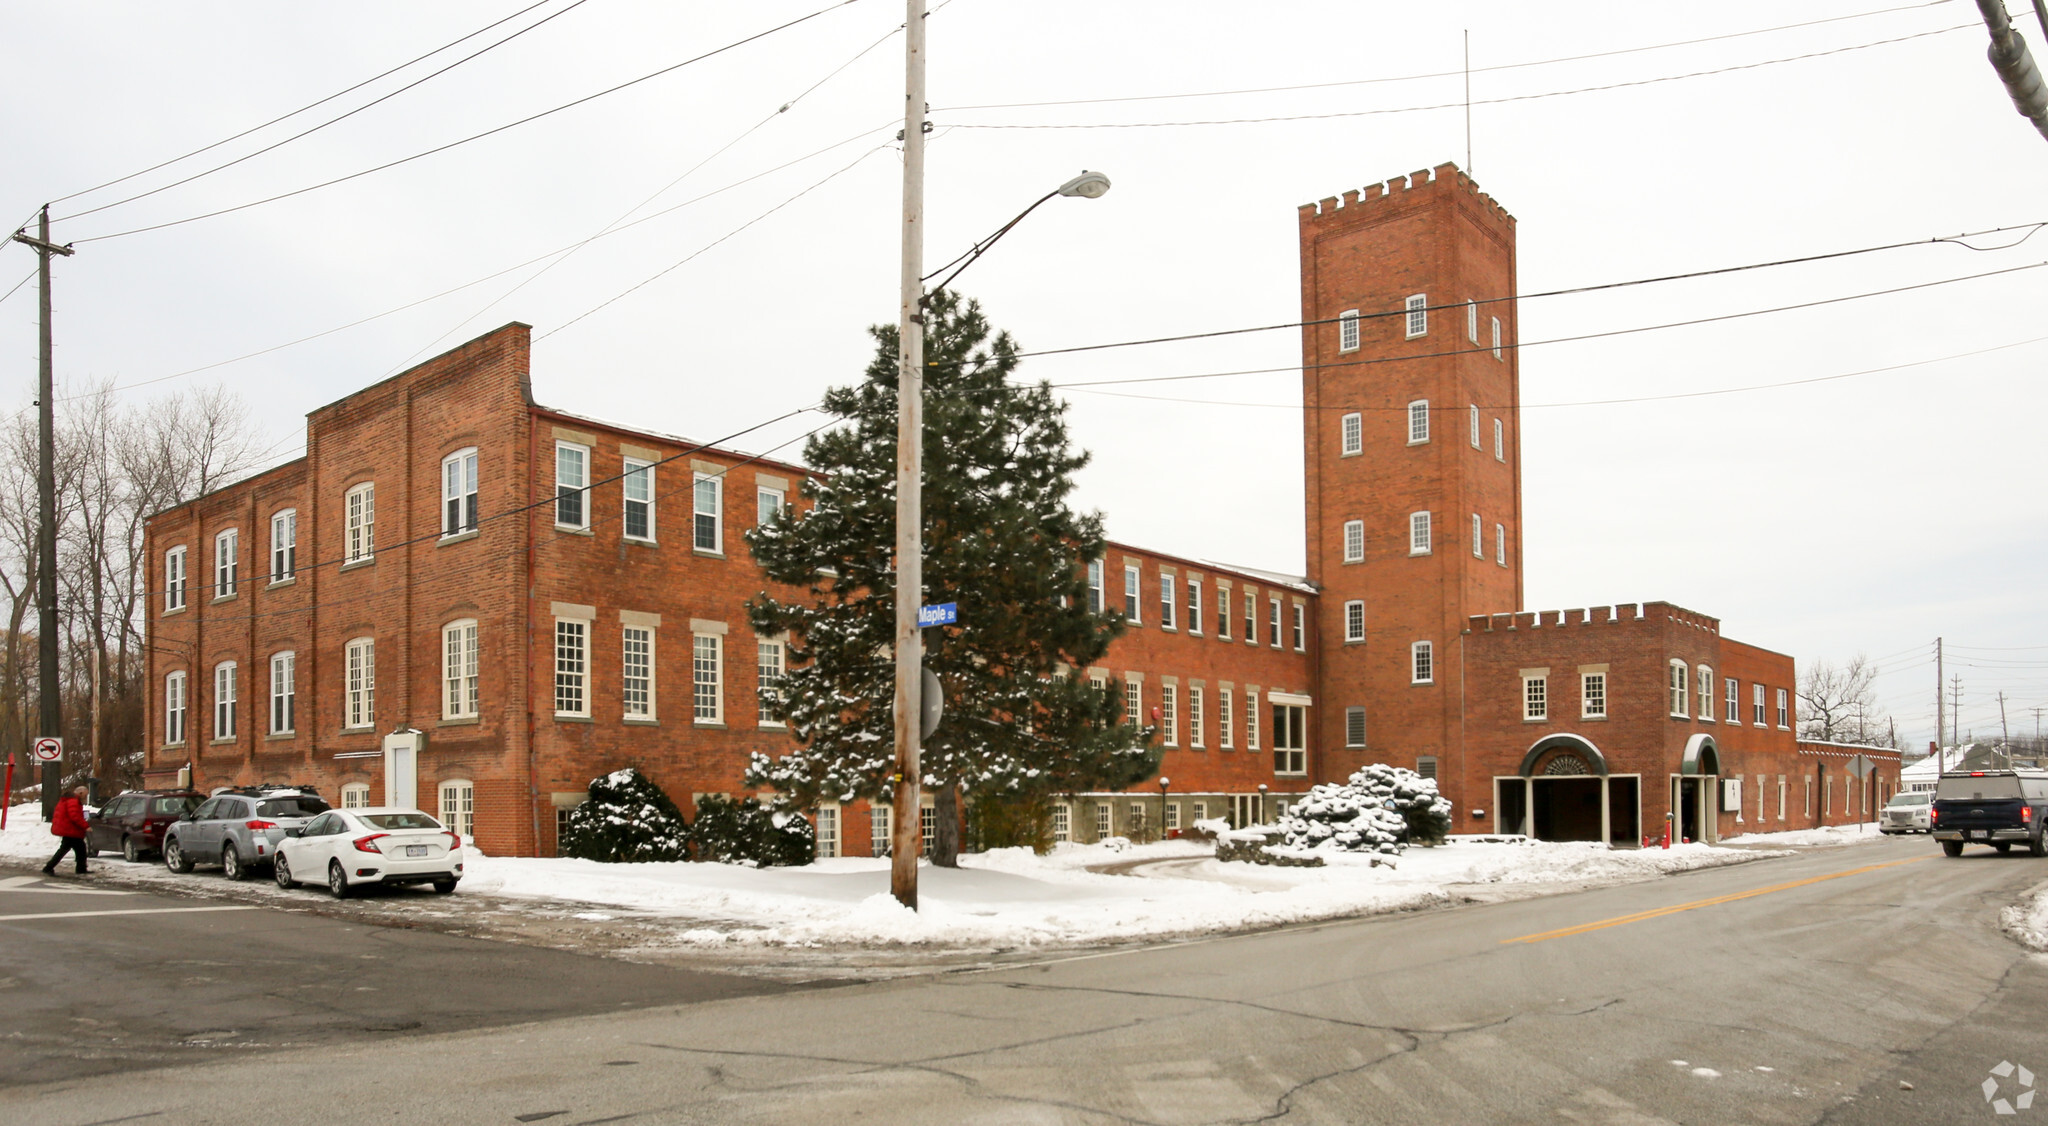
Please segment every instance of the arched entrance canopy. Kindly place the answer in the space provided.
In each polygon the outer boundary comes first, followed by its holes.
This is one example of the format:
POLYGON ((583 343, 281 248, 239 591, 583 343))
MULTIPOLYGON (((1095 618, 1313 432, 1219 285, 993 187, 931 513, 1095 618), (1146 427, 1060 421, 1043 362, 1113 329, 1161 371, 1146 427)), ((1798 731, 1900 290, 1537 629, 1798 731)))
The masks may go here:
POLYGON ((1603 755, 1591 742, 1580 736, 1569 734, 1553 734, 1538 740, 1526 753, 1520 765, 1519 775, 1524 778, 1532 778, 1535 766, 1545 753, 1555 750, 1564 750, 1572 752, 1584 759, 1593 775, 1604 777, 1609 773, 1608 766, 1603 755))
POLYGON ((1679 773, 1686 775, 1716 775, 1720 773, 1717 747, 1711 734, 1694 734, 1688 741, 1684 750, 1679 773))

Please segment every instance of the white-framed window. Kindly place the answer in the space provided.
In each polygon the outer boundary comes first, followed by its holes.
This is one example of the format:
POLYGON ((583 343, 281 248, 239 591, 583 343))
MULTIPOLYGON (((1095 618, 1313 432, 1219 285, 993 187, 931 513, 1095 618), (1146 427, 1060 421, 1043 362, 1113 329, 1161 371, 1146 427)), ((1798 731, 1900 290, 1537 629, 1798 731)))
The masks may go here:
POLYGON ((780 698, 780 685, 785 672, 786 651, 783 642, 764 640, 757 642, 757 670, 760 701, 757 722, 760 726, 782 727, 785 723, 774 715, 773 706, 780 698))
POLYGON ((626 538, 646 542, 653 542, 656 538, 656 465, 643 459, 627 458, 623 460, 622 488, 623 512, 623 534, 626 538))
POLYGON ((1475 403, 1469 406, 1469 440, 1473 449, 1481 449, 1481 417, 1480 410, 1475 403))
POLYGON ((373 482, 365 482, 349 489, 345 495, 345 529, 344 562, 349 563, 370 559, 375 554, 375 487, 373 482))
POLYGON ((465 780, 449 780, 441 783, 438 788, 440 819, 445 827, 466 839, 473 836, 475 803, 473 782, 465 780))
POLYGON ((786 495, 783 489, 761 486, 757 486, 757 524, 764 526, 773 522, 786 504, 786 495))
POLYGON ((1295 704, 1273 703, 1272 708, 1272 730, 1273 768, 1276 775, 1305 775, 1305 707, 1295 704))
POLYGON ((1697 708, 1697 716, 1703 722, 1712 722, 1715 714, 1713 697, 1714 685, 1713 670, 1709 666, 1701 665, 1697 668, 1696 689, 1698 697, 1697 708))
POLYGON ((215 671, 214 702, 214 724, 213 739, 218 740, 233 739, 236 735, 236 706, 238 702, 238 667, 235 661, 226 661, 217 665, 215 671))
POLYGON ((694 483, 694 532, 693 545, 695 549, 710 552, 722 552, 722 477, 701 473, 696 475, 694 483))
POLYGON ((1787 781, 1785 775, 1781 774, 1777 776, 1778 805, 1777 819, 1782 822, 1787 818, 1787 781))
POLYGON ((1497 418, 1493 420, 1493 437, 1494 455, 1497 461, 1505 462, 1504 424, 1501 419, 1497 418))
POLYGON ((1410 556, 1426 555, 1432 553, 1431 512, 1424 511, 1410 514, 1410 556))
POLYGON ((589 621, 557 618, 555 622, 555 642, 554 711, 557 716, 584 717, 589 715, 589 621))
POLYGON ((340 789, 341 807, 345 809, 357 809, 369 807, 370 788, 367 783, 356 782, 344 784, 340 789))
POLYGON ((183 609, 186 604, 187 589, 186 546, 181 545, 168 549, 165 554, 164 612, 169 612, 183 609))
POLYGON ((1433 684, 1433 643, 1429 641, 1416 641, 1411 646, 1411 684, 1433 684))
POLYGON ((623 625, 621 629, 622 655, 621 671, 622 715, 624 719, 649 720, 656 718, 655 663, 655 632, 652 627, 639 625, 623 625))
POLYGON ((891 826, 892 806, 882 802, 870 802, 870 855, 877 857, 890 855, 892 849, 891 826))
POLYGON ((1777 726, 1781 729, 1790 729, 1790 714, 1788 700, 1788 689, 1778 688, 1775 692, 1777 726))
POLYGON ((447 536, 477 529, 478 523, 478 454, 475 448, 467 448, 449 455, 442 463, 442 535, 447 536))
POLYGON ((1347 643, 1363 642, 1365 638, 1365 605, 1363 600, 1351 600, 1344 603, 1344 638, 1347 643))
POLYGON ((215 579, 213 597, 217 599, 232 597, 236 592, 239 564, 239 534, 237 529, 228 529, 217 534, 214 541, 215 579))
POLYGON ((1668 699, 1670 715, 1675 718, 1686 718, 1688 714, 1689 689, 1688 684, 1688 669, 1683 660, 1673 658, 1669 663, 1668 680, 1668 699))
POLYGON ((475 718, 479 715, 480 697, 480 654, 477 622, 471 618, 449 622, 442 630, 443 672, 443 719, 475 718))
POLYGON ((1291 630, 1291 638, 1294 650, 1298 652, 1306 652, 1306 627, 1305 629, 1306 609, 1304 605, 1297 603, 1292 607, 1291 630))
POLYGON ((289 734, 295 732, 295 652, 283 651, 272 655, 270 662, 269 691, 269 734, 289 734))
POLYGON ((1507 566, 1507 557, 1504 524, 1496 523, 1495 528, 1495 556, 1497 564, 1501 566, 1507 566))
POLYGON ((1356 351, 1360 346, 1360 312, 1354 309, 1341 312, 1338 319, 1340 352, 1356 351))
POLYGON ((1133 679, 1127 679, 1125 690, 1125 716, 1127 725, 1134 728, 1142 727, 1142 683, 1133 679))
POLYGON ((1466 303, 1466 328, 1468 340, 1475 345, 1479 342, 1479 319, 1476 301, 1468 299, 1466 303))
POLYGON ((367 729, 374 726, 375 678, 375 657, 374 638, 354 638, 345 645, 345 677, 343 719, 345 729, 367 729))
POLYGON ((1754 726, 1762 727, 1767 725, 1765 696, 1766 690, 1762 684, 1752 684, 1752 692, 1753 714, 1752 722, 1754 726))
POLYGON ((271 521, 270 555, 271 561, 269 582, 276 583, 291 579, 296 575, 296 509, 285 509, 274 514, 271 521))
POLYGON ((1606 675, 1603 671, 1582 674, 1581 694, 1583 718, 1605 718, 1607 714, 1607 690, 1606 675))
POLYGON ((1412 339, 1427 335, 1427 313, 1428 303, 1426 294, 1412 294, 1405 299, 1405 317, 1406 338, 1412 339))
POLYGON ((1227 641, 1231 639, 1230 628, 1232 609, 1229 596, 1229 588, 1219 582, 1215 602, 1217 613, 1216 633, 1219 640, 1227 641))
POLYGON ((1164 745, 1170 747, 1178 746, 1179 725, 1178 720, 1178 690, 1176 685, 1169 683, 1161 685, 1162 736, 1164 745))
POLYGON ((1727 677, 1724 681, 1724 720, 1729 723, 1740 723, 1739 687, 1739 679, 1732 677, 1727 677))
POLYGON ((815 812, 815 856, 820 859, 837 858, 840 854, 840 811, 837 805, 820 805, 815 812))
POLYGON ((1162 826, 1165 830, 1173 831, 1181 828, 1180 816, 1181 802, 1164 802, 1164 812, 1162 826))
POLYGON ((1205 690, 1201 685, 1190 685, 1188 692, 1189 712, 1189 744, 1192 748, 1201 749, 1205 747, 1206 741, 1204 718, 1205 690))
POLYGON ((1124 573, 1124 595, 1126 619, 1133 623, 1141 623, 1140 568, 1136 565, 1126 565, 1124 573))
POLYGON ((167 673, 165 680, 165 744, 176 745, 184 743, 186 739, 187 697, 187 675, 183 670, 167 673))
POLYGON ((1176 601, 1175 578, 1172 574, 1161 571, 1159 579, 1160 621, 1161 628, 1169 630, 1176 628, 1176 601))
POLYGON ((1523 677, 1523 704, 1525 721, 1548 720, 1547 676, 1539 675, 1528 675, 1523 677))
POLYGON ((1428 400, 1417 400, 1408 404, 1408 445, 1426 444, 1430 439, 1430 412, 1428 400))
POLYGON ((723 681, 722 636, 715 634, 693 634, 692 681, 693 721, 702 724, 717 724, 723 722, 723 681))
POLYGON ((1228 685, 1224 685, 1219 691, 1217 695, 1219 744, 1223 750, 1232 750, 1234 745, 1233 694, 1228 685))
POLYGON ((1051 809, 1051 824, 1052 838, 1055 843, 1064 843, 1072 841, 1072 816, 1071 807, 1067 802, 1054 803, 1051 809))
POLYGON ((1189 577, 1186 582, 1186 596, 1187 600, 1186 613, 1187 630, 1190 635, 1199 636, 1202 631, 1202 589, 1201 580, 1196 577, 1189 577))
POLYGON ((573 529, 583 529, 589 526, 588 490, 590 477, 590 448, 580 444, 557 440, 556 447, 557 489, 556 525, 573 529))
POLYGON ((1345 521, 1342 527, 1343 537, 1343 561, 1347 563, 1363 562, 1364 556, 1364 522, 1360 520, 1345 521))
POLYGON ((1091 614, 1103 614, 1105 607, 1105 588, 1104 561, 1100 559, 1089 560, 1087 566, 1087 608, 1091 614))
POLYGON ((1476 557, 1484 559, 1484 549, 1483 524, 1479 514, 1473 513, 1471 523, 1471 534, 1470 538, 1472 554, 1476 557))
POLYGON ((936 808, 928 802, 920 806, 920 843, 922 855, 930 855, 935 848, 936 836, 936 808))
POLYGON ((1346 708, 1345 719, 1345 745, 1349 748, 1364 748, 1367 744, 1366 709, 1362 706, 1351 706, 1346 708))
POLYGON ((1282 603, 1280 597, 1270 597, 1269 602, 1268 627, 1270 646, 1275 649, 1282 649, 1282 603))
POLYGON ((1498 317, 1492 317, 1491 347, 1493 358, 1499 360, 1503 358, 1502 329, 1501 322, 1498 317))
POLYGON ((1246 747, 1247 751, 1255 752, 1260 749, 1259 738, 1259 721, 1260 709, 1259 694, 1256 689, 1248 689, 1245 694, 1245 713, 1246 747))
POLYGON ((1097 840, 1106 839, 1112 835, 1112 817, 1111 808, 1108 802, 1098 802, 1095 807, 1096 833, 1097 840))
POLYGON ((1341 456, 1355 456, 1362 453, 1362 414, 1355 412, 1343 414, 1340 421, 1341 456))

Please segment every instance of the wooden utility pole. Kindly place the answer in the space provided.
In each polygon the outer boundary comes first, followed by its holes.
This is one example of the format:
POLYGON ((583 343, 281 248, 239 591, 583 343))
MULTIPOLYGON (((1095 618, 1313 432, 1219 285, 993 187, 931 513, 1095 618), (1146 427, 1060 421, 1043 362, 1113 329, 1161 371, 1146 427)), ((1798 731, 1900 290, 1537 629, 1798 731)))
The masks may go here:
MULTIPOLYGON (((56 547, 51 256, 72 256, 74 248, 50 243, 48 205, 40 210, 38 234, 33 237, 18 229, 12 240, 26 244, 38 252, 39 308, 38 434, 39 438, 38 492, 39 497, 37 602, 39 611, 38 642, 39 730, 44 737, 62 737, 56 573, 56 547)), ((41 778, 41 801, 45 821, 53 817, 63 763, 45 763, 41 778)))
POLYGON ((920 740, 923 660, 918 611, 923 596, 921 484, 922 455, 923 295, 922 246, 926 111, 926 37, 924 0, 906 0, 906 105, 904 119, 899 324, 898 446, 896 460, 896 543, 894 737, 897 777, 893 802, 891 892, 897 901, 914 911, 918 906, 918 856, 922 839, 920 740))

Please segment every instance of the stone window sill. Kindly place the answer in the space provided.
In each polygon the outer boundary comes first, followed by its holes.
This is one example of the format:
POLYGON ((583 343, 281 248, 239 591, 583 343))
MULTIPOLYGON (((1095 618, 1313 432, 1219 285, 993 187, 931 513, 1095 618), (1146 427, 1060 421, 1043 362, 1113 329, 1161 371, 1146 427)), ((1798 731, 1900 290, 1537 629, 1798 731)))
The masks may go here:
POLYGON ((594 531, 586 527, 578 527, 557 523, 554 529, 559 533, 594 537, 594 531))
POLYGON ((288 742, 296 739, 296 731, 288 731, 269 734, 264 737, 266 742, 288 742))
POLYGON ((556 714, 554 718, 556 722, 561 723, 591 724, 595 722, 594 717, 584 716, 579 716, 556 714))
POLYGON ((170 617, 184 614, 188 611, 188 606, 181 606, 175 609, 163 611, 161 617, 170 617))
POLYGON ((266 585, 266 589, 275 589, 295 585, 295 575, 293 576, 271 581, 266 585))
POLYGON ((480 536, 480 530, 473 528, 462 532, 444 535, 436 541, 436 547, 444 547, 463 542, 476 539, 480 536))
POLYGON ((372 555, 346 562, 338 569, 344 572, 355 569, 374 565, 376 558, 372 555))
POLYGON ((660 727, 659 719, 644 717, 628 717, 621 720, 625 725, 639 727, 660 727))
POLYGON ((480 721, 480 716, 471 716, 467 717, 444 718, 438 721, 437 726, 444 727, 478 725, 480 721))

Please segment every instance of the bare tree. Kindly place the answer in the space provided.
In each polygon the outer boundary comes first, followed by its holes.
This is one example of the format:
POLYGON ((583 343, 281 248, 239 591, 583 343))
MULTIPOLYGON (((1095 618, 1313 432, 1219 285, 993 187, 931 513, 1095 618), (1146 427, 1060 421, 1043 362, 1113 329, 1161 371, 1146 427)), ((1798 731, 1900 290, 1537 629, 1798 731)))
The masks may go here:
POLYGON ((1801 676, 1797 692, 1801 705, 1801 737, 1820 741, 1883 745, 1889 742, 1888 726, 1878 712, 1873 684, 1874 671, 1866 657, 1860 653, 1839 667, 1826 659, 1810 663, 1801 676))

